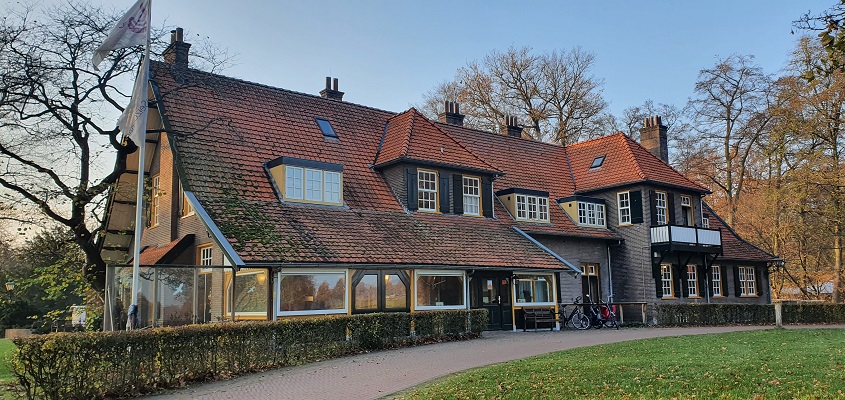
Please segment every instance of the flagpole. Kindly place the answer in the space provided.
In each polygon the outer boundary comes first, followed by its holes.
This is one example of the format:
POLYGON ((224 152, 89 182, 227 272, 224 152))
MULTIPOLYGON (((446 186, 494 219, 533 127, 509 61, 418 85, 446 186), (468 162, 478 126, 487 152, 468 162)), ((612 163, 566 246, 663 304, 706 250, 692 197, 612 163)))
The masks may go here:
MULTIPOLYGON (((132 290, 131 303, 127 317, 127 330, 131 330, 137 328, 134 323, 137 321, 138 307, 138 298, 141 242, 142 234, 144 229, 143 222, 143 204, 145 177, 145 163, 146 131, 137 133, 141 143, 137 143, 139 160, 138 165, 138 171, 136 201, 135 227, 133 253, 133 267, 131 292, 132 290)), ((150 27, 148 22, 147 27, 148 31, 145 45, 144 58, 141 63, 141 68, 149 68, 150 39, 150 35, 149 31, 150 27)), ((148 6, 147 17, 150 22, 151 10, 151 0, 148 6)), ((146 102, 149 100, 145 98, 139 100, 146 102)), ((143 76, 148 77, 148 73, 144 73, 143 76)), ((141 117, 146 119, 146 113, 141 117)), ((151 197, 157 194, 152 192, 151 197)), ((149 85, 145 81, 144 85, 149 85)))

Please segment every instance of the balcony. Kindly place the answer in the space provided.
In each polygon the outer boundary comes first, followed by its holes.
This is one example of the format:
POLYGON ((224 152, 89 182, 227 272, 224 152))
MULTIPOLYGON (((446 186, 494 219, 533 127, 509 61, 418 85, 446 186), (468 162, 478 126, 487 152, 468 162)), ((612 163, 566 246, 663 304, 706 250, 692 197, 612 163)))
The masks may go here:
POLYGON ((709 253, 721 254, 722 250, 721 231, 716 229, 709 229, 685 226, 664 225, 662 226, 651 227, 651 245, 653 250, 658 251, 664 250, 675 251, 687 251, 709 253))

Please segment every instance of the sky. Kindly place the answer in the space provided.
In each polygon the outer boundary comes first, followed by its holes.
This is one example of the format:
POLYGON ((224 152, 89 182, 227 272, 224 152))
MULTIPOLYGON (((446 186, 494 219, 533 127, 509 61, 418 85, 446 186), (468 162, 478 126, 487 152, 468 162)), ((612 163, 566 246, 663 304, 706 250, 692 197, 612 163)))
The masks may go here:
MULTIPOLYGON (((595 54, 594 76, 604 81, 603 94, 615 115, 646 100, 683 106, 692 94, 699 71, 732 54, 754 55, 756 61, 767 73, 779 73, 799 36, 791 34, 791 22, 810 10, 814 14, 833 6, 835 0, 767 1, 758 0, 658 1, 536 1, 525 2, 428 0, 424 1, 287 1, 153 0, 152 10, 153 24, 184 27, 187 42, 202 36, 236 54, 236 64, 224 71, 224 75, 315 95, 324 88, 326 75, 339 78, 339 89, 346 93, 343 100, 397 112, 421 102, 422 95, 440 82, 451 79, 457 69, 495 49, 504 50, 511 46, 529 46, 538 52, 579 47, 595 54)), ((118 10, 129 9, 131 0, 117 0, 101 3, 118 10)))

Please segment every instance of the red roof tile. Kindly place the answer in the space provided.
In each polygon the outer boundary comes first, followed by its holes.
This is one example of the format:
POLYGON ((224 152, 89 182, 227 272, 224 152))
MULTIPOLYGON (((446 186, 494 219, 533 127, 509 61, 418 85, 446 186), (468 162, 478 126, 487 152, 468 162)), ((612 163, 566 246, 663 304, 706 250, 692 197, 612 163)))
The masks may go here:
POLYGON ((575 181, 575 193, 581 193, 638 182, 649 182, 676 187, 683 188, 702 193, 709 193, 709 190, 691 181, 626 135, 622 132, 567 146, 572 171, 575 181), (591 169, 592 162, 599 156, 606 156, 600 168, 591 169))
POLYGON ((163 246, 151 246, 143 249, 139 256, 140 264, 143 265, 166 264, 171 259, 177 256, 194 241, 194 235, 190 234, 173 241, 163 246))
POLYGON ((770 262, 774 261, 778 258, 744 240, 717 215, 708 204, 703 203, 704 213, 708 214, 709 227, 712 229, 717 229, 721 230, 723 254, 719 258, 719 260, 734 261, 765 262, 770 262))

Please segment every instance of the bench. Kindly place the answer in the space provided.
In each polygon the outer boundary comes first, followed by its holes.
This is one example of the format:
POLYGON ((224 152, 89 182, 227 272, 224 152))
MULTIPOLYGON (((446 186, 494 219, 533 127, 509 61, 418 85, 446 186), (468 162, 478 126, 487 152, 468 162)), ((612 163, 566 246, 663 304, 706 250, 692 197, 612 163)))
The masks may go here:
MULTIPOLYGON (((533 321, 534 330, 537 330, 537 324, 545 322, 559 322, 558 315, 550 308, 523 308, 523 331, 527 330, 529 321, 533 321)), ((555 325, 551 324, 550 330, 554 330, 555 325)))

